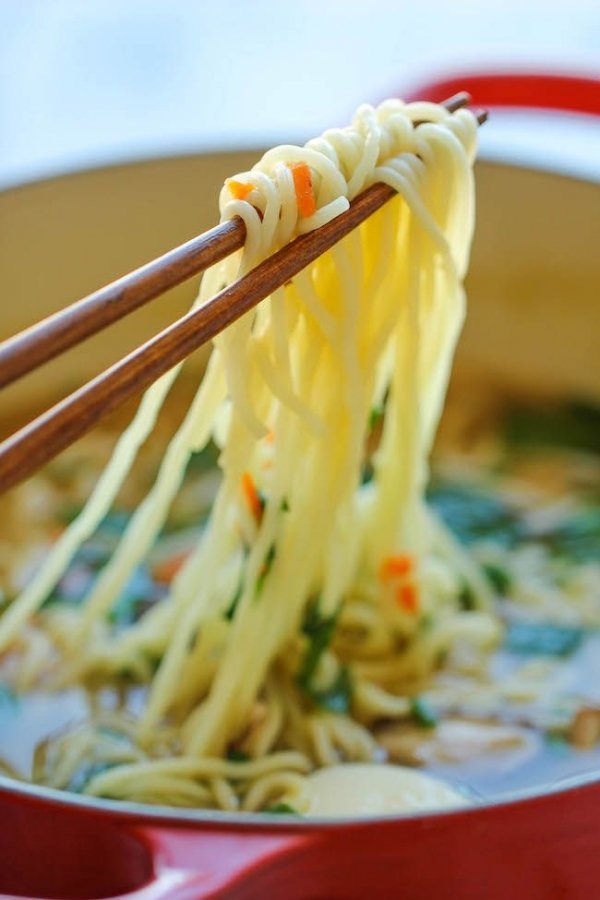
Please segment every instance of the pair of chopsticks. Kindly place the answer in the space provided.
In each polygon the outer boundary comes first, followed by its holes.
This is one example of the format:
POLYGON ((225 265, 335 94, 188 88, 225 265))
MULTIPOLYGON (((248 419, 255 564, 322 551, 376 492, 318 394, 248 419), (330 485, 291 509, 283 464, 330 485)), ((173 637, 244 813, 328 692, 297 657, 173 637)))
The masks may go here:
MULTIPOLYGON (((264 261, 236 283, 224 289, 199 309, 190 312, 28 424, 0 444, 0 491, 6 490, 26 478, 89 430, 103 417, 146 388, 158 378, 308 266, 393 197, 396 191, 384 184, 374 184, 352 201, 348 210, 324 226, 295 240, 264 261)), ((175 286, 194 276, 243 246, 245 239, 245 224, 236 217, 178 247, 0 344, 0 388, 8 385, 175 286)), ((469 94, 459 93, 442 104, 452 113, 470 103, 469 94)), ((481 125, 488 115, 481 111, 476 118, 481 125)))

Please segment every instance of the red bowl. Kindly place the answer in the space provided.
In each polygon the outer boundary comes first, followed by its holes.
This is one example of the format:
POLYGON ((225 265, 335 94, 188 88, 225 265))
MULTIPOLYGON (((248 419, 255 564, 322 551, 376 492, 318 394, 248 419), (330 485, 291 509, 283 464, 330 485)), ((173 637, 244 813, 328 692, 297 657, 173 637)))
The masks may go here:
POLYGON ((427 900, 437 896, 457 900, 545 900, 596 897, 600 870, 600 783, 594 783, 521 800, 444 813, 370 820, 309 823, 274 822, 272 816, 239 817, 146 809, 130 804, 85 801, 43 789, 6 786, 0 793, 0 883, 5 897, 66 898, 124 898, 186 900, 205 898, 231 898, 237 900, 280 897, 286 900, 392 898, 427 900))
MULTIPOLYGON (((594 775, 535 794, 450 812, 374 819, 315 822, 162 809, 85 798, 0 779, 0 897, 57 898, 239 898, 378 898, 478 900, 552 900, 556 898, 594 898, 600 894, 600 780, 594 775)), ((468 289, 475 299, 457 357, 457 376, 539 392, 600 391, 596 341, 590 324, 597 315, 598 256, 595 241, 600 230, 598 188, 583 180, 484 162, 479 165, 479 226, 468 289)), ((0 195, 0 216, 9 219, 4 285, 14 302, 1 311, 0 323, 8 335, 41 316, 42 310, 31 306, 30 268, 23 264, 33 243, 42 255, 44 312, 99 285, 210 224, 198 220, 199 200, 187 188, 205 179, 207 200, 223 176, 248 164, 249 160, 225 155, 159 161, 74 175, 0 195), (90 254, 99 234, 105 235, 106 251, 99 259, 90 254), (113 197, 119 196, 122 234, 115 234, 113 197), (152 217, 141 198, 153 197, 152 217)), ((477 105, 548 105, 547 88, 571 109, 600 113, 600 81, 504 76, 468 76, 422 87, 416 94, 438 100, 459 88, 471 90, 477 105)), ((73 364, 57 362, 46 369, 44 384, 25 383, 6 393, 5 411, 48 399, 43 390, 70 380, 73 364)), ((121 323, 111 344, 91 341, 75 360, 82 378, 131 346, 132 325, 121 323)), ((172 297, 144 313, 143 329, 157 331, 173 313, 172 297)), ((177 290, 176 303, 189 303, 190 287, 177 290)))

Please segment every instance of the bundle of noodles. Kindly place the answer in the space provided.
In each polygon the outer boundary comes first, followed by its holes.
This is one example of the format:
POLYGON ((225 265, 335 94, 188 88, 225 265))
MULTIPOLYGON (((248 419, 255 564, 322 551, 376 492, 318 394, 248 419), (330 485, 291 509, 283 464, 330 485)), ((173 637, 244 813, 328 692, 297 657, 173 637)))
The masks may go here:
MULTIPOLYGON (((489 597, 477 571, 424 502, 427 462, 444 399, 454 349, 465 311, 463 285, 475 217, 472 169, 476 142, 476 119, 465 109, 451 115, 436 104, 393 101, 359 109, 350 128, 329 131, 304 147, 284 146, 269 151, 252 170, 226 182, 220 194, 221 220, 240 215, 248 229, 245 249, 204 274, 199 304, 299 234, 315 229, 346 210, 352 198, 375 181, 391 185, 399 195, 333 248, 217 338, 203 381, 163 460, 155 484, 132 517, 123 538, 77 615, 65 624, 58 611, 45 613, 72 679, 128 670, 149 681, 147 699, 135 729, 136 741, 151 754, 162 728, 176 729, 177 738, 163 760, 114 767, 90 783, 91 792, 232 807, 241 801, 227 780, 233 764, 221 758, 235 746, 250 757, 248 778, 260 781, 249 789, 238 767, 236 784, 249 793, 245 808, 261 806, 301 770, 340 759, 369 759, 376 747, 367 725, 379 717, 407 715, 409 687, 432 670, 443 651, 461 635, 481 645, 494 640, 498 628, 487 608, 489 597), (123 633, 110 630, 108 615, 136 567, 147 556, 180 489, 190 457, 212 440, 220 447, 221 482, 208 523, 166 597, 123 633), (379 412, 377 447, 366 468, 366 450, 379 412), (462 609, 465 585, 473 601, 470 612, 462 609)), ((0 620, 0 646, 6 645, 49 595, 77 551, 106 513, 153 426, 178 370, 171 371, 148 391, 82 513, 64 533, 37 575, 0 620)))

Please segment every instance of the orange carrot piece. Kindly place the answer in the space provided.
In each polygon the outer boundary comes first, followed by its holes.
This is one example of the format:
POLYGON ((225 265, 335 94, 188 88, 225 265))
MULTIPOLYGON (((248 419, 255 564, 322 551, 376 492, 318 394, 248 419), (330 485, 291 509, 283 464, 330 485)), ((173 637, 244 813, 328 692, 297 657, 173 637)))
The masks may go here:
POLYGON ((152 569, 152 575, 157 582, 164 584, 169 584, 181 568, 186 559, 189 554, 188 552, 183 552, 174 555, 162 561, 155 564, 152 569))
POLYGON ((379 578, 384 583, 409 574, 413 569, 414 563, 413 558, 407 554, 400 554, 386 558, 382 561, 379 572, 379 578))
POLYGON ((254 185, 230 179, 227 183, 228 189, 234 198, 240 200, 245 200, 250 193, 254 190, 254 185))
POLYGON ((273 430, 270 430, 265 436, 265 442, 269 444, 273 444, 275 439, 275 434, 273 430))
POLYGON ((307 217, 313 215, 316 210, 316 202, 313 189, 311 172, 309 166, 305 163, 298 163, 291 166, 292 173, 299 212, 302 217, 307 217))
POLYGON ((250 473, 245 472, 242 477, 242 489, 251 512, 256 521, 260 523, 263 513, 263 506, 253 479, 250 473))
POLYGON ((416 586, 411 583, 399 585, 395 592, 395 598, 397 603, 400 608, 409 613, 413 614, 418 611, 419 605, 418 591, 416 586))

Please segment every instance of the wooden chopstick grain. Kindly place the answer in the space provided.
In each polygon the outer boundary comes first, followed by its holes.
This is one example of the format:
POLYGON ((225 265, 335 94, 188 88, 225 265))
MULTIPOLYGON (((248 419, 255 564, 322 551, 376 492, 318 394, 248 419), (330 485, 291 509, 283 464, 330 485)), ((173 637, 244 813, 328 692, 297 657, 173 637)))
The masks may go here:
POLYGON ((8 385, 113 323, 170 289, 199 273, 243 246, 247 234, 243 220, 237 217, 209 230, 70 305, 0 344, 0 388, 8 385))

